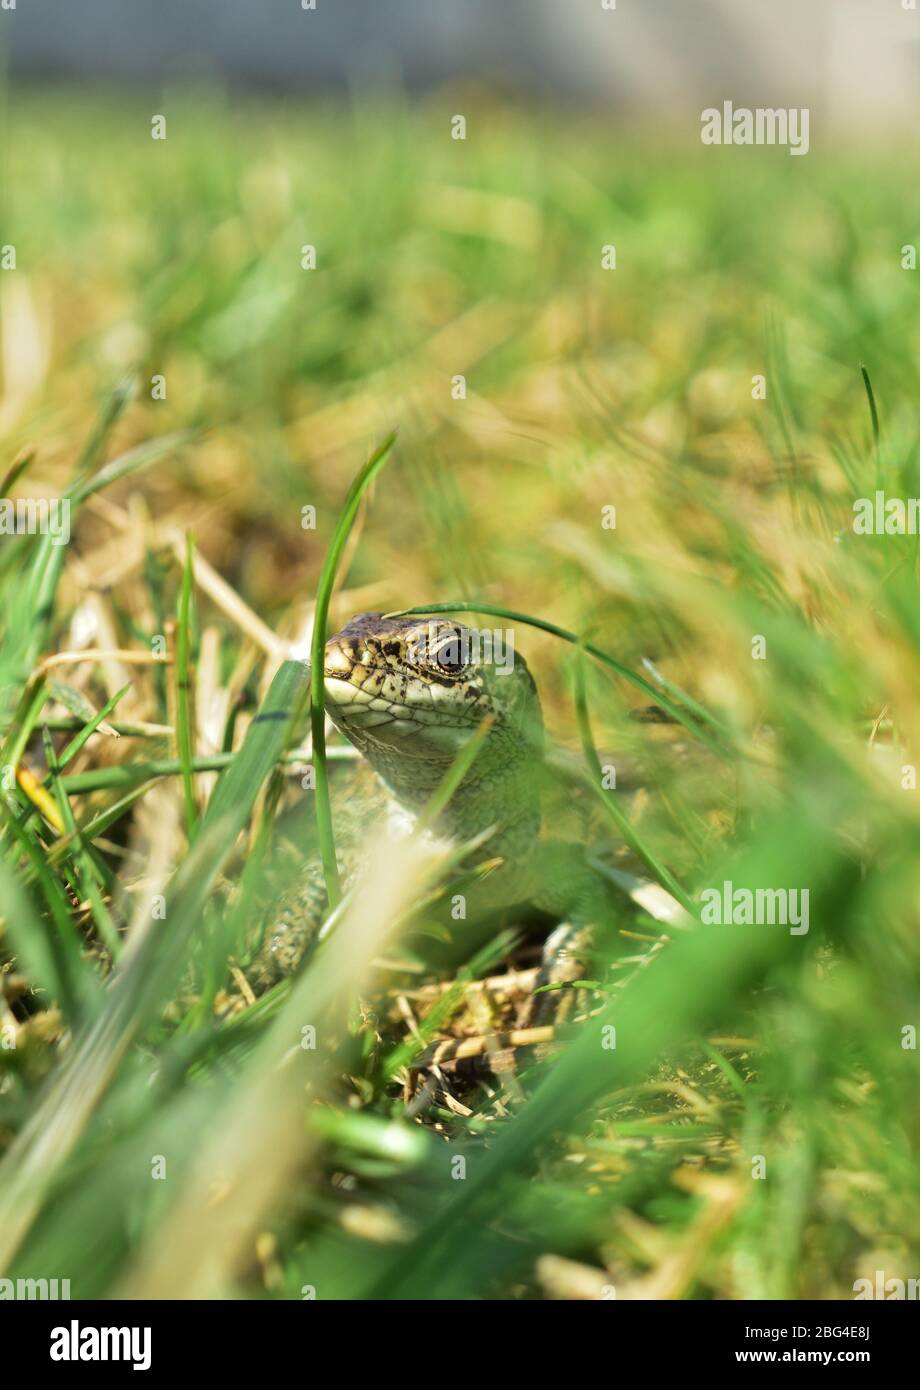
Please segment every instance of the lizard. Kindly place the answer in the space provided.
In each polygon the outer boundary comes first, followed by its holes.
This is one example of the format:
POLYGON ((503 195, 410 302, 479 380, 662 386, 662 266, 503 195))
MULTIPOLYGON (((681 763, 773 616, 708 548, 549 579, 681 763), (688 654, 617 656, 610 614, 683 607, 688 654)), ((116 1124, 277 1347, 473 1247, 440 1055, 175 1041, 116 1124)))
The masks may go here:
MULTIPOLYGON (((562 919, 546 941, 539 981, 545 983, 576 979, 582 973, 596 920, 608 898, 578 844, 541 837, 541 788, 544 736, 540 698, 525 659, 512 647, 497 658, 492 637, 452 620, 367 613, 357 615, 325 642, 323 674, 326 710, 336 728, 357 748, 367 766, 360 795, 346 797, 344 813, 336 818, 337 846, 346 874, 373 817, 383 816, 400 831, 410 831, 467 739, 486 720, 490 721, 476 757, 434 825, 435 832, 459 843, 476 842, 475 858, 499 858, 501 864, 480 883, 475 908, 493 910, 522 902, 562 919)), ((321 864, 317 859, 307 865, 296 888, 277 905, 251 975, 258 992, 295 971, 314 941, 327 909, 321 864)), ((535 1004, 535 1014, 548 1015, 555 995, 543 994, 535 1004)))

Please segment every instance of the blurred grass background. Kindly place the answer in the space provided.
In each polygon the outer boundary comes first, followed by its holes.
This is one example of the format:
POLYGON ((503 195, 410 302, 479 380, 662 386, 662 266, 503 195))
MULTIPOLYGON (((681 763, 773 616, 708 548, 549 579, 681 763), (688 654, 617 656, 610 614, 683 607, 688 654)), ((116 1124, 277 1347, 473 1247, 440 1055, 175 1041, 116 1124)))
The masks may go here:
MULTIPOLYGON (((150 105, 63 91, 6 94, 1 242, 16 247, 16 270, 0 273, 3 467, 24 461, 10 495, 57 496, 74 478, 139 448, 129 472, 82 503, 58 582, 37 539, 4 540, 0 557, 4 763, 26 775, 5 780, 2 894, 4 1047, 0 1049, 1 1273, 70 1279, 78 1296, 514 1297, 850 1297, 855 1278, 918 1272, 916 1056, 901 1031, 918 1023, 918 796, 904 776, 920 740, 916 537, 853 535, 854 497, 918 494, 917 287, 901 248, 920 239, 920 206, 897 148, 791 160, 785 151, 669 146, 570 111, 510 109, 472 89, 342 107, 240 102, 185 88, 164 98, 168 138, 150 139, 150 105), (549 619, 590 638, 650 680, 646 660, 727 726, 729 755, 687 762, 659 729, 629 719, 641 692, 592 671, 587 690, 598 743, 646 774, 628 806, 632 823, 691 894, 720 881, 811 889, 811 932, 793 939, 777 928, 702 928, 616 972, 607 1012, 561 1054, 533 1064, 522 1095, 490 1089, 407 1116, 398 1067, 410 1029, 393 1001, 436 981, 390 970, 385 993, 364 964, 399 951, 388 937, 437 871, 418 857, 373 869, 366 911, 353 911, 292 989, 221 1019, 209 1008, 249 949, 260 876, 278 815, 301 828, 310 815, 299 759, 279 771, 283 740, 237 753, 288 641, 304 637, 326 548, 348 486, 368 451, 396 424, 400 440, 367 505, 332 621, 356 611, 479 597, 549 619), (188 637, 195 704, 184 716, 173 667, 109 657, 36 675, 40 658, 88 647, 149 654, 159 633, 173 657, 188 637), (183 755, 182 734, 215 768, 196 777, 191 821, 179 776, 119 786, 116 768, 183 755), (61 778, 48 778, 58 817, 34 791, 71 736, 124 687, 121 738, 93 733, 61 778), (127 924, 128 946, 106 986, 106 959, 84 948, 127 924), (859 365, 865 362, 880 406, 881 440, 874 442, 859 365), (231 596, 182 558, 186 533, 231 596), (450 116, 473 111, 465 142, 450 139, 450 116), (616 1052, 599 1045, 604 1020, 618 1027, 616 1052), (162 890, 169 910, 151 921, 151 896, 162 890), (298 1046, 310 1026, 321 1034, 316 1052, 298 1046), (317 269, 301 269, 303 246, 316 246, 317 269)), ((575 748, 571 653, 546 633, 514 632, 539 684, 553 740, 575 748)), ((289 665, 267 697, 287 709, 302 692, 289 665)), ((488 975, 504 958, 501 938, 470 969, 488 975)))

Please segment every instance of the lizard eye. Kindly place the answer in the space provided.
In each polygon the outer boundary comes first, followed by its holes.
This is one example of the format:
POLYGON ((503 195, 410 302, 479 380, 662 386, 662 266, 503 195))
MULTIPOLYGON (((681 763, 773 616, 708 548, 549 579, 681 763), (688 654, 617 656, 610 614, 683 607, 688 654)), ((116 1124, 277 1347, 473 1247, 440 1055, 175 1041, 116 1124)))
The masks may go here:
POLYGON ((457 633, 451 635, 438 646, 432 653, 434 664, 441 670, 448 674, 458 674, 464 670, 467 664, 464 656, 462 640, 457 633))

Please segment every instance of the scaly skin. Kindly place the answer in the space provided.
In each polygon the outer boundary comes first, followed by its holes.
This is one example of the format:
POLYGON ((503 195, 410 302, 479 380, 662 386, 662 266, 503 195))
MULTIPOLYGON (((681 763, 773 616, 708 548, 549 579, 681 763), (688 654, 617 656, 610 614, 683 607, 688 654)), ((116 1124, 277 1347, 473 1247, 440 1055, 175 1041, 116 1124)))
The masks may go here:
MULTIPOLYGON (((536 687, 523 658, 515 652, 497 661, 483 636, 451 620, 366 614, 358 615, 326 643, 324 668, 326 707, 337 728, 356 746, 376 775, 376 787, 351 800, 335 819, 338 846, 347 876, 371 820, 384 815, 401 828, 410 830, 462 747, 487 715, 493 719, 479 753, 433 829, 461 843, 480 836, 476 859, 500 857, 503 865, 487 877, 475 906, 491 909, 526 901, 584 927, 594 916, 600 888, 576 846, 540 839, 539 789, 543 751, 542 715, 536 687)), ((254 972, 257 988, 295 970, 323 919, 326 902, 320 865, 311 861, 299 890, 284 900, 254 972)), ((553 932, 552 960, 546 962, 547 978, 572 977, 574 966, 566 951, 569 932, 553 932)))

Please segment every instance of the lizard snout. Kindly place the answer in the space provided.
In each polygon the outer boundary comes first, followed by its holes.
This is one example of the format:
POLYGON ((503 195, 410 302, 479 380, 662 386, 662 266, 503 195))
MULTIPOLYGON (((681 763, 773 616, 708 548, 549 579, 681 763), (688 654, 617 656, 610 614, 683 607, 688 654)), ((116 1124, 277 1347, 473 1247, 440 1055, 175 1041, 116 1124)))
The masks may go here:
POLYGON ((324 654, 324 675, 341 679, 348 679, 355 664, 358 659, 358 654, 353 643, 346 639, 335 637, 326 642, 324 654))

